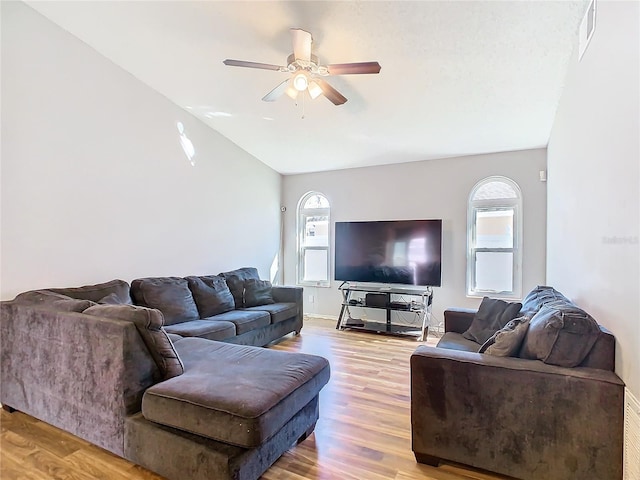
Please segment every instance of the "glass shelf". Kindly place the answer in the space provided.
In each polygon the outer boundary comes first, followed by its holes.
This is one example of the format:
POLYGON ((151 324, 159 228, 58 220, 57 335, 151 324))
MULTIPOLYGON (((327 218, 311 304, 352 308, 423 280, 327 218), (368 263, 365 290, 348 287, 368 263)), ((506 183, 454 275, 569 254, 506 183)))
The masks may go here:
POLYGON ((343 294, 343 299, 336 329, 352 329, 394 335, 418 337, 421 341, 426 340, 431 314, 431 307, 433 296, 433 291, 429 286, 424 289, 419 287, 387 286, 365 286, 345 283, 338 288, 343 294), (369 309, 386 310, 386 322, 367 319, 354 318, 350 309, 369 309), (399 312, 416 315, 416 322, 412 325, 393 323, 391 312, 399 312), (410 302, 392 300, 392 295, 413 297, 410 302), (353 298, 356 293, 365 293, 364 298, 353 298))

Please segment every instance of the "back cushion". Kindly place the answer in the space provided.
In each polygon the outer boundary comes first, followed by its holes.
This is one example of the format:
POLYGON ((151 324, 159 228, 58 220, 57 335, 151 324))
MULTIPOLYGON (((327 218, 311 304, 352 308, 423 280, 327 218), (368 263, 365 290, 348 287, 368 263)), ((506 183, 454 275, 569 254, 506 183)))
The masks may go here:
POLYGON ((244 295, 244 280, 253 279, 259 280, 259 275, 257 269, 253 267, 245 267, 233 271, 220 273, 219 275, 224 277, 233 296, 235 304, 235 308, 243 308, 244 304, 243 293, 244 295))
POLYGON ((611 332, 601 325, 599 325, 600 332, 594 345, 580 365, 582 367, 604 369, 604 370, 615 371, 615 338, 611 332))
POLYGON ((228 287, 224 277, 218 276, 190 276, 186 278, 201 317, 206 318, 233 310, 235 305, 234 299, 230 290, 228 287))
POLYGON ((266 281, 253 279, 249 279, 244 282, 244 307, 246 308, 271 304, 275 303, 272 294, 272 285, 270 281, 266 281))
POLYGON ((94 302, 87 300, 80 300, 48 290, 37 290, 35 291, 30 291, 19 294, 13 301, 17 304, 38 306, 58 311, 71 312, 76 312, 80 313, 94 304, 94 302))
POLYGON ((133 303, 130 296, 130 288, 128 283, 122 280, 117 279, 105 283, 68 288, 51 288, 50 291, 78 299, 87 300, 94 302, 100 302, 101 299, 113 293, 118 297, 120 303, 129 304, 133 303))
POLYGON ((538 286, 529 292, 522 302, 522 307, 521 312, 531 317, 537 313, 542 306, 552 302, 561 301, 567 304, 573 303, 561 293, 549 286, 538 286))
POLYGON ((186 279, 177 277, 157 277, 155 278, 146 278, 134 280, 131 285, 131 293, 135 303, 139 305, 160 310, 164 316, 164 321, 165 325, 170 325, 187 321, 199 319, 199 313, 186 279))

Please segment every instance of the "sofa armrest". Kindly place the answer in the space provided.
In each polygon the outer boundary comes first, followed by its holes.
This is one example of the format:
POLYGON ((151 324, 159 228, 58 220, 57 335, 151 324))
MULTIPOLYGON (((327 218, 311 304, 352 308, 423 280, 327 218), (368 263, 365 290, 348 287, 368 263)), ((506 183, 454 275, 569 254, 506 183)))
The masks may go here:
POLYGON ((273 286, 272 291, 272 295, 275 302, 289 302, 297 304, 297 310, 296 323, 293 328, 297 334, 301 331, 303 324, 303 318, 304 314, 303 305, 303 288, 295 286, 273 286))
POLYGON ((14 302, 1 302, 0 343, 2 358, 0 365, 0 399, 2 403, 71 433, 119 455, 124 453, 123 424, 126 415, 139 411, 144 390, 159 380, 159 372, 134 324, 127 321, 110 319, 73 312, 61 312, 35 306, 21 305, 14 302))
POLYGON ((303 297, 303 288, 295 286, 272 286, 272 295, 276 303, 287 302, 298 303, 302 309, 303 297))
POLYGON ((489 355, 424 346, 420 346, 411 357, 411 403, 412 445, 417 457, 433 459, 440 458, 498 472, 522 479, 561 478, 621 478, 624 384, 613 372, 586 368, 567 368, 544 364, 540 361, 515 358, 502 358, 489 355))
POLYGON ((469 328, 477 310, 460 308, 451 308, 444 311, 445 332, 453 332, 462 334, 469 328))
POLYGON ((492 371, 494 377, 501 375, 518 375, 522 372, 549 376, 554 375, 578 379, 600 381, 624 386, 624 382, 613 372, 599 369, 578 367, 570 368, 547 364, 541 361, 512 357, 502 357, 486 354, 420 345, 411 356, 412 368, 414 360, 418 366, 421 361, 430 362, 440 362, 441 366, 448 362, 456 362, 470 366, 477 366, 487 370, 494 369, 502 369, 503 371, 492 371))

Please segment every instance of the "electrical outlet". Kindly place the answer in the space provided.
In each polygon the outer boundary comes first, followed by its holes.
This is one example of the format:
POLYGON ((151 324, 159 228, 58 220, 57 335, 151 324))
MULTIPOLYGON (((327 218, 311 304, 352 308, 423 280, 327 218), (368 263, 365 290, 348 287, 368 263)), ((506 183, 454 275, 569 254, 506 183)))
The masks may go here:
POLYGON ((314 296, 315 295, 309 295, 308 298, 308 302, 312 304, 313 304, 315 299, 314 296))

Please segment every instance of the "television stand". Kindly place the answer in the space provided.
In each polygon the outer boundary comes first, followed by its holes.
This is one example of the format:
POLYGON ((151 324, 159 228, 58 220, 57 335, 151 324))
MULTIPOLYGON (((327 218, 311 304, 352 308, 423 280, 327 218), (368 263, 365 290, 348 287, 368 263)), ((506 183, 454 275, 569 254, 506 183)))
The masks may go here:
POLYGON ((422 341, 426 340, 431 316, 431 309, 433 297, 433 290, 430 286, 424 290, 416 287, 368 286, 360 286, 355 284, 343 283, 339 288, 343 297, 341 308, 336 328, 340 330, 349 329, 401 336, 410 336, 422 341), (365 309, 381 309, 386 311, 385 320, 375 320, 365 319, 365 309), (403 312, 413 316, 413 321, 409 324, 399 324, 392 321, 394 312, 403 312), (356 315, 352 316, 352 310, 356 315))

